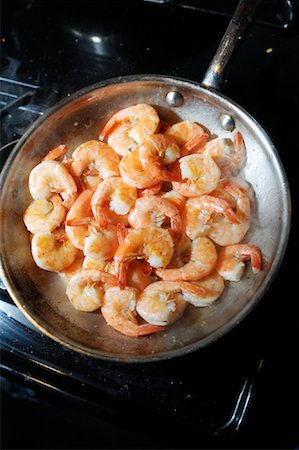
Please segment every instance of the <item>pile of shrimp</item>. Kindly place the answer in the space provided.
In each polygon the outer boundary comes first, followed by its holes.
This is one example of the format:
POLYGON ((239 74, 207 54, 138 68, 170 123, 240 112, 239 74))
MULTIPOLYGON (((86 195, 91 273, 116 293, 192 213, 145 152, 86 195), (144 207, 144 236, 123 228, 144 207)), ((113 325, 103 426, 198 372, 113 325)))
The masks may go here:
POLYGON ((31 248, 33 259, 39 268, 59 273, 67 280, 66 294, 73 307, 80 311, 91 312, 99 310, 108 325, 124 335, 135 337, 160 332, 180 318, 189 303, 195 307, 206 307, 218 300, 225 288, 225 281, 239 282, 244 272, 245 262, 250 262, 253 274, 262 270, 262 257, 260 249, 255 245, 241 242, 249 229, 252 213, 253 191, 246 181, 236 177, 246 159, 245 143, 240 132, 235 133, 232 140, 228 138, 215 138, 204 128, 195 122, 185 121, 171 125, 161 120, 155 109, 147 104, 139 104, 117 111, 105 125, 98 138, 81 144, 70 154, 69 149, 63 144, 49 151, 45 158, 30 172, 29 189, 33 200, 24 213, 24 224, 32 235, 31 248))

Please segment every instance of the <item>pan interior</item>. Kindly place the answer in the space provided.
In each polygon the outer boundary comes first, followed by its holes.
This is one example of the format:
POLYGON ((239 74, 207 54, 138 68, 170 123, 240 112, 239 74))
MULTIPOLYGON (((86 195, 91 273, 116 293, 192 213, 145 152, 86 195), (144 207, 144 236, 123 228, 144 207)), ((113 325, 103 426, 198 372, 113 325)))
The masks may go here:
POLYGON ((242 319, 263 295, 281 260, 287 240, 289 221, 289 204, 288 187, 281 164, 274 148, 264 131, 246 112, 225 98, 196 84, 181 80, 159 77, 136 77, 125 81, 89 88, 53 111, 30 129, 6 165, 2 175, 1 204, 1 255, 3 276, 12 297, 25 314, 42 330, 64 344, 78 350, 98 357, 124 360, 128 362, 167 358, 205 345, 222 335, 242 319), (65 294, 65 282, 59 275, 43 271, 34 264, 30 250, 30 237, 23 223, 22 216, 31 199, 28 188, 28 177, 32 168, 39 163, 48 150, 62 143, 67 144, 70 155, 79 143, 92 139, 97 139, 101 129, 115 111, 137 103, 148 103, 155 107, 163 120, 173 123, 183 120, 190 120, 202 124, 217 136, 232 137, 234 133, 223 131, 218 118, 223 113, 228 113, 234 118, 236 129, 243 134, 247 150, 247 160, 241 173, 242 177, 252 185, 257 199, 250 230, 243 241, 260 246, 264 259, 264 271, 254 276, 248 267, 241 283, 228 283, 221 299, 209 308, 196 308, 189 305, 182 318, 163 333, 136 339, 123 336, 107 326, 99 312, 84 313, 74 310, 65 294), (167 93, 174 90, 179 91, 184 99, 181 107, 170 107, 166 100, 167 93))

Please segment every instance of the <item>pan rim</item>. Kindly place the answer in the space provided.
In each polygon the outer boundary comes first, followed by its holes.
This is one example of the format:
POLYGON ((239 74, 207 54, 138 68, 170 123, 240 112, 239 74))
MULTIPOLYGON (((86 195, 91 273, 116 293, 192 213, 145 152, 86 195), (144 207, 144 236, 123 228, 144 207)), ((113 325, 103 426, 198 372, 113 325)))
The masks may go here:
POLYGON ((236 315, 223 325, 201 340, 170 351, 146 355, 117 355, 90 349, 69 338, 55 334, 55 329, 45 323, 39 322, 29 314, 14 291, 14 284, 6 272, 1 256, 0 265, 0 275, 4 282, 8 292, 14 302, 26 317, 36 328, 49 337, 64 346, 79 353, 99 359, 125 363, 134 363, 151 362, 169 359, 187 354, 209 345, 227 333, 247 316, 264 296, 278 272, 286 251, 291 225, 291 203, 289 186, 285 170, 279 156, 278 152, 264 128, 244 109, 228 97, 211 88, 194 81, 179 77, 155 74, 138 74, 136 75, 127 75, 110 78, 85 87, 75 92, 71 95, 61 100, 45 112, 43 116, 35 121, 22 136, 10 154, 0 174, 0 192, 3 192, 3 186, 11 165, 19 151, 32 133, 51 115, 64 106, 92 91, 114 84, 141 81, 165 82, 178 81, 190 88, 196 88, 205 92, 212 98, 221 98, 242 112, 256 126, 261 130, 263 139, 268 146, 270 145, 283 182, 282 192, 287 213, 283 224, 276 256, 270 269, 257 292, 246 306, 236 315))

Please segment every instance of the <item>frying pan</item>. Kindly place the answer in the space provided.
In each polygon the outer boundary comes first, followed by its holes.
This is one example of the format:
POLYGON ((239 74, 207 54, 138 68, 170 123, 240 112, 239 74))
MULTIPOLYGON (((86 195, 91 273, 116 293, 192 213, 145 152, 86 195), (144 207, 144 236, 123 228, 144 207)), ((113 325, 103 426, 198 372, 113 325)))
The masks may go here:
POLYGON ((249 313, 266 292, 281 263, 288 239, 290 220, 290 198, 287 180, 278 155, 270 139, 260 125, 241 107, 216 91, 220 86, 225 69, 235 47, 261 2, 241 0, 201 84, 183 79, 156 75, 140 75, 115 78, 88 87, 76 93, 50 110, 27 131, 12 152, 1 174, 1 228, 0 232, 1 252, 1 276, 12 299, 29 320, 40 330, 63 345, 81 353, 104 359, 127 362, 137 362, 159 360, 181 355, 205 346, 226 333, 249 313), (204 125, 215 135, 230 137, 237 130, 243 134, 247 150, 247 160, 241 175, 252 185, 256 198, 256 205, 252 219, 252 225, 244 240, 259 246, 263 250, 264 270, 254 276, 248 267, 241 282, 228 284, 220 300, 208 308, 196 308, 189 306, 181 319, 162 333, 136 339, 121 335, 107 325, 99 312, 90 313, 78 312, 72 307, 65 294, 65 283, 59 276, 39 269, 33 261, 30 250, 30 238, 22 219, 25 210, 31 200, 28 188, 28 176, 33 167, 39 163, 49 149, 61 143, 67 144, 71 152, 82 142, 97 138, 101 129, 115 111, 139 103, 147 103, 154 106, 162 119, 172 123, 187 119, 204 125))

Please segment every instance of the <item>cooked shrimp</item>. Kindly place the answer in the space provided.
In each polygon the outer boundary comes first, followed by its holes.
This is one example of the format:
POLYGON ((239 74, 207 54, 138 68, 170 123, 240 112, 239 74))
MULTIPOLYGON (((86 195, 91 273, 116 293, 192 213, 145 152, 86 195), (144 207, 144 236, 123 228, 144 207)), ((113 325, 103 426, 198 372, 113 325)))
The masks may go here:
POLYGON ((131 287, 127 287, 123 290, 117 287, 112 287, 107 289, 104 296, 103 305, 101 309, 102 314, 108 325, 110 326, 119 332, 127 336, 136 337, 163 331, 165 328, 150 324, 138 324, 136 316, 136 305, 138 298, 140 292, 136 289, 131 287))
POLYGON ((119 246, 115 254, 114 258, 120 286, 122 289, 126 284, 126 276, 129 263, 135 259, 145 259, 153 268, 166 267, 169 263, 173 254, 174 248, 174 243, 168 231, 158 227, 151 226, 143 229, 133 230, 126 236, 124 240, 119 246))
POLYGON ((83 250, 84 246, 84 241, 86 237, 90 234, 89 229, 91 222, 92 214, 91 210, 90 203, 92 196, 92 192, 89 190, 84 190, 78 197, 72 207, 69 211, 66 217, 66 232, 73 245, 79 249, 83 250))
POLYGON ((104 292, 103 283, 116 284, 116 277, 103 271, 97 270, 83 270, 83 271, 73 276, 69 282, 66 290, 66 294, 75 309, 86 312, 92 312, 99 308, 102 304, 104 292))
POLYGON ((210 230, 210 225, 217 214, 223 215, 230 223, 239 224, 240 222, 228 202, 222 199, 208 195, 203 195, 200 197, 191 198, 186 201, 186 233, 192 240, 199 236, 203 236, 208 234, 210 230))
POLYGON ((233 175, 240 170, 241 166, 244 164, 246 157, 246 150, 244 140, 241 133, 237 132, 234 138, 234 141, 228 138, 218 138, 214 139, 207 143, 201 153, 209 154, 217 164, 221 171, 222 177, 229 177, 233 175))
POLYGON ((75 149, 72 156, 73 157, 72 170, 73 174, 78 177, 84 173, 90 175, 96 176, 98 174, 103 179, 115 176, 119 176, 119 165, 120 159, 113 149, 106 144, 96 140, 92 140, 84 143, 75 149))
POLYGON ((83 267, 84 256, 82 252, 78 250, 78 253, 73 263, 64 269, 59 272, 60 274, 61 275, 69 278, 73 276, 78 273, 80 273, 83 267))
POLYGON ((218 215, 216 216, 210 226, 208 235, 216 244, 223 246, 236 244, 241 241, 246 234, 250 226, 250 215, 251 211, 249 198, 240 188, 230 181, 228 180, 222 184, 224 190, 228 192, 236 201, 236 211, 235 213, 239 223, 232 223, 227 217, 218 215))
POLYGON ((175 237, 178 238, 182 235, 182 222, 179 210, 170 200, 153 195, 149 195, 138 199, 137 199, 134 207, 129 214, 129 222, 132 227, 138 229, 150 226, 160 226, 164 223, 166 218, 170 218, 170 225, 175 237))
POLYGON ((183 210, 185 206, 185 198, 175 190, 171 190, 167 192, 161 194, 161 198, 166 199, 173 203, 180 211, 184 211, 183 210))
POLYGON ((58 193, 62 197, 64 206, 70 208, 75 200, 77 193, 77 187, 74 180, 66 168, 60 162, 48 160, 42 162, 32 169, 29 176, 29 190, 34 200, 45 199, 50 199, 53 193, 58 193))
POLYGON ((202 127, 196 123, 191 121, 183 121, 173 125, 165 131, 165 135, 174 137, 176 142, 180 147, 184 146, 187 142, 191 141, 194 137, 198 137, 204 135, 204 131, 202 127))
POLYGON ((33 258, 38 267, 48 271, 59 272, 72 264, 76 258, 78 250, 73 245, 65 234, 62 238, 59 230, 57 234, 54 229, 54 233, 46 232, 41 232, 34 234, 31 243, 31 249, 33 258))
POLYGON ((146 138, 138 148, 141 163, 145 169, 155 177, 164 181, 170 181, 173 179, 165 167, 166 166, 176 161, 181 156, 179 147, 175 142, 174 138, 160 134, 156 134, 146 138))
POLYGON ((66 208, 63 206, 61 197, 57 194, 53 194, 49 200, 45 199, 41 199, 35 200, 29 205, 24 214, 23 220, 27 229, 33 234, 40 232, 47 231, 51 232, 56 228, 60 226, 64 219, 66 214, 66 208))
POLYGON ((159 193, 162 187, 163 183, 163 181, 160 182, 146 189, 144 189, 140 190, 139 195, 141 197, 149 195, 154 195, 159 193))
POLYGON ((53 160, 55 160, 63 156, 67 153, 68 149, 68 148, 66 145, 62 144, 50 150, 47 154, 43 159, 42 161, 53 160))
POLYGON ((183 296, 184 300, 196 307, 204 307, 209 306, 217 300, 220 296, 224 290, 225 284, 223 279, 215 270, 214 272, 198 281, 186 282, 185 281, 182 287, 183 289, 183 296))
POLYGON ((101 227, 106 227, 109 220, 108 211, 109 210, 113 212, 118 216, 124 216, 128 214, 130 210, 130 208, 134 206, 137 196, 137 191, 135 187, 129 186, 119 177, 112 177, 99 184, 91 199, 91 206, 94 216, 101 227))
POLYGON ((138 300, 136 309, 138 314, 150 324, 162 326, 172 324, 181 317, 184 312, 187 305, 183 297, 181 283, 173 281, 159 281, 151 284, 142 291, 138 300))
POLYGON ((144 260, 141 261, 135 260, 130 263, 127 274, 127 286, 136 288, 140 290, 141 292, 147 286, 151 284, 151 269, 145 267, 144 260))
POLYGON ((185 265, 179 268, 162 268, 156 269, 155 273, 164 280, 171 281, 175 281, 184 280, 188 281, 197 280, 206 276, 212 272, 217 262, 217 252, 213 243, 207 237, 199 237, 192 241, 190 259, 185 265))
POLYGON ((216 270, 225 280, 232 281, 240 281, 244 271, 245 266, 244 262, 250 260, 253 272, 258 273, 262 268, 262 255, 260 250, 258 246, 247 244, 235 244, 237 245, 232 245, 222 248, 219 254, 216 270))
POLYGON ((143 167, 140 158, 138 150, 134 150, 123 157, 120 163, 119 167, 121 176, 123 180, 127 185, 135 187, 141 189, 150 188, 163 180, 159 180, 155 177, 143 167))
POLYGON ((214 189, 215 189, 220 179, 220 169, 209 155, 202 155, 194 154, 183 157, 179 161, 183 182, 173 182, 172 184, 173 188, 185 197, 197 197, 203 194, 208 194, 214 189))
POLYGON ((137 105, 123 109, 114 114, 106 124, 100 135, 99 139, 103 141, 108 138, 108 143, 114 148, 116 152, 123 156, 131 149, 132 150, 137 144, 141 144, 145 137, 154 134, 158 127, 160 119, 155 109, 149 105, 145 104, 137 104, 137 105))
POLYGON ((105 229, 96 229, 91 232, 84 240, 84 255, 89 257, 98 261, 108 261, 112 259, 118 247, 117 232, 116 226, 112 225, 108 225, 105 229))

